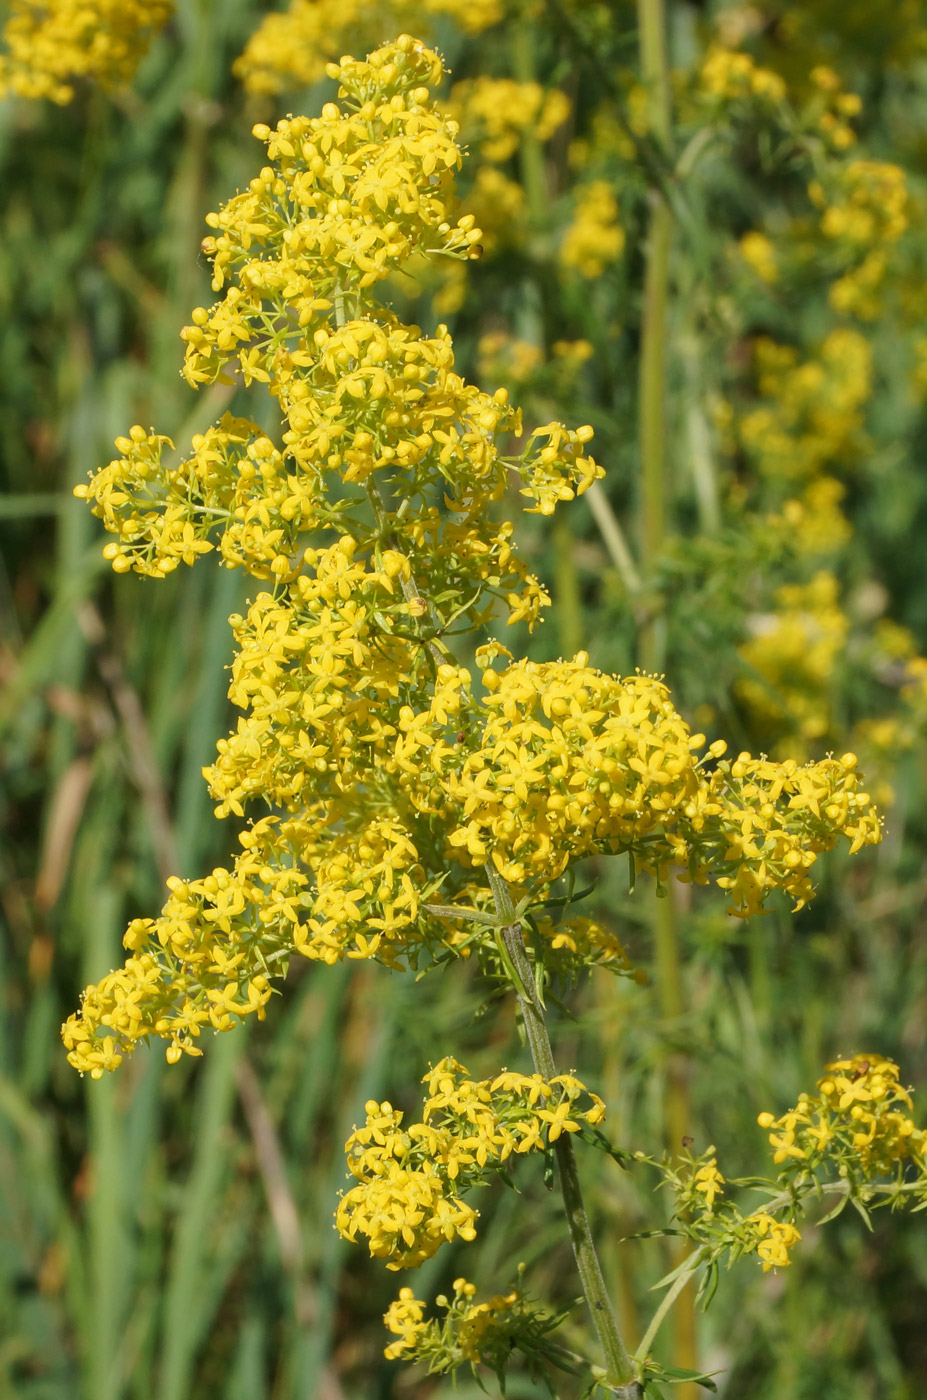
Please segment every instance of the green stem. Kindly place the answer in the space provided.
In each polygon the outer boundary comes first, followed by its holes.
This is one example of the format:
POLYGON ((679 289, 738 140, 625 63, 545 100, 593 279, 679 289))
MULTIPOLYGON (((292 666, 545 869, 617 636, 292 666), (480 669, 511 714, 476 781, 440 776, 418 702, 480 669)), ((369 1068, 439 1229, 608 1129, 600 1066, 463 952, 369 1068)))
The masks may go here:
POLYGON ((575 543, 569 520, 565 517, 556 520, 552 531, 554 548, 557 608, 556 612, 560 644, 560 653, 565 657, 573 657, 582 645, 582 600, 574 554, 575 543))
POLYGON ((664 0, 637 0, 637 9, 642 76, 648 91, 650 128, 652 134, 663 148, 664 154, 668 152, 671 128, 669 71, 666 46, 666 17, 664 0))
MULTIPOLYGON (((574 1151, 569 1134, 563 1133, 553 1145, 560 1185, 570 1236, 583 1289, 605 1360, 606 1380, 619 1400, 641 1400, 643 1393, 638 1377, 640 1371, 630 1356, 620 1334, 601 1270, 583 1200, 574 1151)), ((524 942, 521 923, 517 918, 507 883, 489 862, 486 867, 498 915, 507 922, 503 930, 504 944, 516 976, 515 986, 522 1012, 526 1036, 536 1070, 549 1082, 557 1073, 551 1044, 524 942)))
POLYGON ((623 532, 606 494, 598 482, 592 482, 585 494, 585 499, 597 525, 610 558, 621 578, 627 592, 632 598, 640 592, 641 580, 623 532))
MULTIPOLYGON (((642 525, 642 570, 646 582, 652 586, 666 531, 666 333, 673 214, 660 189, 650 189, 651 217, 646 263, 640 361, 639 401, 642 525)), ((665 0, 637 0, 642 78, 647 89, 650 131, 666 153, 670 152, 672 129, 669 68, 667 55, 665 0)), ((684 1009, 676 910, 671 891, 657 906, 655 924, 656 955, 662 1016, 665 1022, 677 1021, 684 1009)), ((677 1153, 689 1126, 690 1108, 685 1058, 674 1052, 668 1060, 665 1120, 670 1149, 677 1153)), ((695 1370, 697 1350, 694 1301, 690 1296, 675 1314, 676 1363, 695 1370)), ((658 673, 664 665, 666 645, 665 618, 661 615, 647 621, 641 632, 641 662, 646 669, 658 673)), ((694 1400, 694 1385, 680 1387, 680 1400, 694 1400)))
POLYGON ((688 440, 687 444, 701 528, 704 534, 716 534, 721 524, 721 514, 718 483, 709 424, 704 405, 705 395, 699 344, 694 326, 680 340, 679 347, 685 375, 686 402, 685 415, 688 440))
POLYGON ((706 1251, 699 1249, 691 1255, 688 1267, 677 1277, 662 1299, 634 1356, 634 1360, 643 1366, 647 1359, 654 1340, 664 1319, 680 1295, 688 1285, 705 1257, 706 1251))
MULTIPOLYGON (((669 204, 657 188, 650 189, 651 215, 646 261, 639 375, 639 426, 642 522, 641 537, 643 574, 649 583, 662 547, 666 524, 665 483, 666 431, 665 416, 666 334, 670 249, 673 221, 669 204)), ((669 98, 669 79, 666 50, 664 0, 638 0, 642 78, 648 90, 650 130, 665 150, 669 145, 671 121, 669 98)), ((645 625, 641 639, 641 660, 646 669, 659 671, 665 647, 662 622, 656 618, 645 625)))
MULTIPOLYGON (((666 528, 665 481, 666 431, 665 425, 666 323, 669 259, 671 235, 671 216, 668 206, 658 194, 651 192, 652 212, 646 262, 639 376, 639 426, 642 522, 641 537, 642 565, 645 578, 650 584, 661 551, 666 528)), ((662 619, 653 619, 644 626, 641 638, 641 659, 646 670, 657 671, 661 668, 665 643, 662 619)))
MULTIPOLYGON (((520 171, 533 223, 537 226, 546 223, 549 217, 549 202, 543 148, 530 127, 523 131, 520 142, 519 155, 520 171)), ((513 62, 516 76, 522 84, 536 81, 533 28, 523 23, 516 28, 513 47, 513 62)))

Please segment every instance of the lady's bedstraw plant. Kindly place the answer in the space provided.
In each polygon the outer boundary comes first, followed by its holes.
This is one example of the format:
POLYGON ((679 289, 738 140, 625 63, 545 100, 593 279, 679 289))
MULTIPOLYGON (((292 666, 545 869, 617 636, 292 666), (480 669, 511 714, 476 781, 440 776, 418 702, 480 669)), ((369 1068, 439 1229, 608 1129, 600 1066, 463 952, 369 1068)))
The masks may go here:
MULTIPOLYGON (((616 938, 590 919, 552 920, 554 885, 588 854, 624 854, 636 870, 724 887, 736 915, 756 914, 771 890, 784 889, 800 907, 812 894, 810 867, 843 834, 854 852, 881 834, 851 754, 805 766, 739 755, 690 733, 661 680, 641 674, 623 680, 594 669, 585 653, 544 665, 516 659, 496 640, 476 647, 477 675, 453 657, 447 639, 480 632, 492 618, 535 625, 548 596, 512 548, 513 525, 494 516, 512 478, 530 510, 549 514, 603 474, 585 450, 593 431, 550 422, 526 434, 504 391, 487 394, 460 378, 449 333, 402 325, 377 299, 378 285, 414 255, 464 259, 479 255, 480 231, 452 214, 453 176, 461 161, 456 125, 437 109, 428 90, 442 79, 441 58, 406 35, 360 62, 347 58, 328 70, 340 83, 338 104, 255 131, 269 162, 209 223, 216 304, 193 311, 183 373, 195 388, 232 375, 268 386, 284 420, 278 442, 249 420, 226 414, 176 467, 164 465, 169 439, 137 426, 116 444, 121 455, 79 489, 116 539, 105 550, 115 569, 159 577, 217 547, 226 567, 243 567, 263 584, 244 616, 231 617, 236 642, 230 696, 243 713, 206 774, 218 815, 250 816, 234 860, 201 879, 173 878, 161 916, 129 924, 126 965, 90 988, 62 1031, 71 1064, 97 1078, 153 1035, 164 1039, 169 1062, 199 1053, 203 1030, 225 1031, 264 1009, 294 954, 323 962, 375 958, 393 968, 419 968, 438 957, 473 956, 516 991, 536 1071, 475 1082, 451 1059, 431 1069, 421 1122, 407 1125, 389 1104, 372 1103, 347 1148, 355 1183, 338 1206, 337 1227, 396 1269, 414 1267, 453 1237, 473 1238, 478 1212, 465 1198, 474 1186, 526 1152, 551 1152, 558 1166, 572 1241, 605 1359, 600 1382, 616 1394, 639 1395, 647 1353, 629 1357, 607 1300, 580 1194, 572 1137, 599 1138, 600 1100, 554 1067, 541 998, 548 978, 598 962, 629 970, 616 938)), ((471 1285, 460 1279, 442 1325, 429 1323, 417 1347, 421 1307, 406 1288, 388 1315, 395 1354, 421 1355, 436 1369, 481 1358, 500 1370, 515 1344, 531 1358, 569 1362, 546 1337, 556 1320, 517 1293, 474 1304, 471 1285)))

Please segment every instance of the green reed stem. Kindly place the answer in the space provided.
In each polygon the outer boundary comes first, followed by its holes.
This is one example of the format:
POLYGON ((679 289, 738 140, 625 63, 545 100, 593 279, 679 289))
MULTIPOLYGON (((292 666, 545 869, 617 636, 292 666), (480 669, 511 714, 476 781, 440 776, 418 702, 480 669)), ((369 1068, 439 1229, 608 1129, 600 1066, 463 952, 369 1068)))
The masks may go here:
MULTIPOLYGON (((553 1145, 559 1180, 572 1245, 584 1293, 605 1360, 606 1380, 619 1400, 641 1400, 643 1391, 638 1378, 639 1371, 624 1345, 607 1291, 584 1204, 574 1150, 569 1134, 563 1133, 553 1145)), ((548 1081, 557 1074, 550 1038, 525 947, 521 923, 516 917, 508 885, 489 861, 486 867, 498 915, 507 921, 502 934, 507 959, 515 973, 515 988, 522 1012, 526 1036, 536 1070, 548 1081)))
MULTIPOLYGON (((666 530, 666 329, 673 216, 669 205, 659 188, 650 189, 651 217, 646 260, 639 382, 639 431, 641 464, 642 568, 646 582, 652 585, 666 530)), ((665 0, 637 0, 642 78, 648 90, 650 132, 666 152, 670 150, 672 125, 666 35, 665 0)), ((677 1022, 684 1008, 676 907, 671 893, 657 903, 654 927, 657 976, 663 1023, 677 1022)), ((670 1150, 678 1153, 689 1127, 691 1112, 685 1058, 673 1052, 667 1065, 665 1124, 670 1150)), ((695 1302, 690 1293, 674 1313, 676 1363, 687 1368, 697 1369, 695 1302)), ((640 651, 643 667, 656 672, 663 667, 666 642, 664 618, 652 616, 641 630, 640 651)), ((679 1400, 694 1400, 695 1386, 684 1385, 679 1400)))
MULTIPOLYGON (((652 210, 646 262, 639 376, 639 417, 642 567, 646 581, 650 583, 661 550, 666 528, 666 499, 665 463, 666 449, 665 407, 666 343, 665 328, 668 294, 668 277, 671 234, 671 213, 660 195, 651 192, 652 210)), ((665 646, 663 618, 650 617, 641 631, 641 661, 646 670, 656 672, 661 668, 665 646)))
MULTIPOLYGON (((666 521, 665 457, 666 453, 665 392, 666 364, 666 323, 672 219, 671 209, 660 190, 653 186, 650 193, 651 215, 646 257, 639 377, 639 429, 641 484, 641 541, 643 574, 649 584, 663 543, 666 521)), ((666 50, 664 0, 637 0, 642 74, 649 96, 648 112, 651 132, 664 149, 669 147, 670 132, 669 79, 666 50)), ((641 660, 647 670, 660 670, 664 648, 663 627, 658 619, 650 619, 641 631, 641 660)))

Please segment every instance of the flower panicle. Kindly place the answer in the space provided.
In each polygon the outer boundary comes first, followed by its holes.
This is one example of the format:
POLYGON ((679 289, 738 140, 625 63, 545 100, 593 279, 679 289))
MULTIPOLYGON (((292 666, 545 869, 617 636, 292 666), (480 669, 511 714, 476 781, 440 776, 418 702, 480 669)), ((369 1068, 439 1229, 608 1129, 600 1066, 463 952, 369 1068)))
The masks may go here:
POLYGON ((416 1267, 434 1254, 446 1240, 475 1238, 478 1213, 462 1197, 507 1163, 533 1151, 547 1151, 558 1138, 598 1124, 605 1114, 604 1103, 572 1075, 558 1075, 548 1083, 538 1073, 531 1076, 505 1071, 486 1081, 472 1081, 463 1066, 448 1056, 431 1069, 424 1078, 428 1091, 419 1123, 405 1123, 403 1113, 388 1103, 367 1102, 365 1126, 355 1129, 346 1143, 347 1164, 358 1184, 345 1193, 336 1212, 336 1228, 345 1239, 366 1238, 372 1256, 386 1259, 392 1270, 416 1267))

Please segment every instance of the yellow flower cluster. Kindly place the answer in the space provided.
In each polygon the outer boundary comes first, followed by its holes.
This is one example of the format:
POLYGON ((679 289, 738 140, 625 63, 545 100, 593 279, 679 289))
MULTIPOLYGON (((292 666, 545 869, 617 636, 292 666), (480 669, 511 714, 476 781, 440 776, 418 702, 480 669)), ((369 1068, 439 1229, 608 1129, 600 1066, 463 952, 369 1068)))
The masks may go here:
POLYGON ((462 1277, 453 1282, 451 1298, 439 1294, 435 1303, 445 1314, 441 1320, 425 1318, 425 1304, 416 1298, 411 1288, 403 1287, 384 1315, 385 1328, 397 1339, 385 1347, 384 1354, 388 1359, 418 1360, 426 1365, 430 1374, 450 1373, 463 1363, 488 1365, 501 1377, 516 1346, 535 1360, 545 1352, 544 1338, 561 1321, 514 1288, 482 1302, 474 1302, 477 1287, 462 1277))
POLYGON ((415 1267, 435 1254, 441 1244, 454 1238, 473 1240, 478 1213, 460 1197, 515 1154, 545 1149, 562 1135, 602 1121, 605 1106, 572 1075, 559 1075, 548 1083, 538 1074, 530 1076, 504 1071, 490 1081, 470 1081, 465 1068, 448 1056, 423 1077, 428 1091, 420 1122, 403 1126, 403 1114, 388 1103, 368 1102, 366 1125, 354 1131, 346 1143, 348 1167, 359 1183, 344 1195, 336 1213, 336 1227, 345 1239, 367 1238, 371 1255, 386 1259, 390 1269, 415 1267), (591 1106, 582 1109, 577 1102, 584 1095, 591 1106))
POLYGON ((275 820, 268 817, 240 837, 245 848, 233 871, 219 868, 199 881, 169 880, 169 896, 159 920, 137 919, 130 924, 123 942, 131 954, 124 967, 112 972, 84 994, 80 1015, 70 1017, 62 1032, 70 1064, 98 1079, 104 1069, 111 1069, 152 1033, 168 1041, 167 1058, 173 1064, 184 1053, 200 1055, 194 1043, 205 1026, 219 1032, 231 1029, 242 1017, 256 1012, 261 1020, 271 991, 268 978, 281 972, 280 956, 290 951, 305 875, 291 866, 267 866, 259 841, 269 839, 275 820))
MULTIPOLYGON (((663 682, 641 675, 623 680, 595 671, 582 652, 570 663, 515 662, 501 672, 484 671, 487 718, 473 753, 448 768, 447 786, 464 819, 448 836, 450 852, 476 868, 491 859, 502 876, 517 887, 553 882, 573 862, 592 852, 630 851, 638 867, 661 877, 674 864, 700 884, 711 878, 731 893, 738 915, 757 913, 770 890, 782 887, 801 907, 813 893, 808 873, 819 852, 830 848, 841 832, 855 849, 881 839, 879 823, 867 793, 859 791, 854 755, 802 767, 791 760, 781 764, 743 754, 733 763, 721 761, 707 777, 697 756, 705 738, 691 733, 674 708, 663 682)), ((718 759, 726 746, 713 744, 708 756, 718 759)))
POLYGON ((797 349, 761 336, 754 344, 759 393, 766 402, 742 415, 736 427, 740 444, 763 476, 782 481, 811 478, 830 465, 844 464, 859 454, 863 421, 861 410, 872 393, 872 352, 869 342, 856 331, 844 327, 828 334, 815 357, 801 361, 797 349))
POLYGON ((855 144, 856 136, 848 121, 860 113, 862 102, 857 94, 844 91, 839 75, 829 66, 817 65, 809 75, 816 92, 808 104, 808 114, 812 122, 823 135, 833 151, 841 152, 855 144))
MULTIPOLYGON (((763 1209, 745 1216, 733 1199, 725 1197, 726 1180, 718 1168, 714 1147, 709 1147, 704 1154, 677 1171, 665 1159, 659 1168, 676 1199, 675 1216, 683 1231, 712 1264, 727 1251, 731 1262, 742 1254, 756 1253, 765 1271, 790 1264, 789 1249, 801 1239, 798 1228, 763 1209)), ((794 1201, 789 1204, 793 1212, 798 1203, 794 1201)))
POLYGON ((839 583, 831 572, 821 571, 806 585, 785 585, 776 592, 774 613, 752 619, 752 637, 739 648, 739 655, 750 672, 736 681, 735 693, 749 713, 757 731, 767 735, 775 752, 801 754, 832 732, 835 671, 845 651, 849 620, 839 604, 839 583))
POLYGON ((450 94, 450 112, 460 126, 462 136, 471 147, 477 145, 482 159, 493 164, 502 164, 515 154, 522 133, 528 130, 535 141, 546 142, 570 115, 570 103, 566 95, 557 89, 546 90, 538 83, 480 77, 455 84, 450 94))
POLYGON ((174 9, 173 0, 14 0, 2 34, 4 52, 0 54, 0 97, 14 95, 31 99, 46 98, 63 105, 72 100, 76 83, 84 79, 108 90, 127 84, 155 34, 166 24, 174 9))
POLYGON ((842 483, 830 476, 820 476, 811 480, 800 497, 788 499, 783 505, 780 520, 787 530, 793 549, 800 555, 818 555, 835 553, 851 538, 852 528, 840 505, 847 491, 842 483))
POLYGON ((450 846, 464 862, 479 867, 491 858, 504 878, 519 886, 530 880, 554 881, 569 863, 596 849, 634 849, 647 864, 649 842, 655 839, 665 860, 660 828, 674 824, 686 803, 695 801, 698 789, 691 736, 661 681, 639 675, 622 681, 589 667, 587 654, 579 653, 572 662, 538 663, 517 660, 499 672, 487 667, 483 674, 487 716, 476 747, 448 772, 448 786, 464 819, 449 835, 450 846))
MULTIPOLYGON (((478 653, 485 694, 478 698, 469 669, 452 663, 444 635, 478 629, 495 610, 533 626, 547 595, 511 549, 512 524, 493 520, 491 507, 516 479, 527 508, 547 515, 602 474, 586 450, 592 431, 551 422, 525 435, 504 391, 485 395, 456 374, 450 336, 401 325, 374 300, 374 287, 409 258, 430 252, 465 260, 479 235, 469 219, 450 221, 451 178, 460 158, 455 125, 437 111, 428 91, 443 75, 439 57, 405 36, 362 61, 341 60, 339 98, 314 119, 296 116, 257 130, 272 163, 210 221, 216 305, 198 309, 185 333, 187 377, 193 386, 233 375, 265 384, 285 415, 279 444, 248 420, 226 415, 175 464, 168 439, 138 426, 116 444, 122 455, 79 489, 116 538, 105 549, 115 566, 158 577, 212 548, 268 585, 232 623, 236 644, 229 695, 242 714, 206 773, 219 816, 250 817, 235 860, 203 879, 173 880, 160 917, 133 921, 125 938, 130 960, 89 990, 63 1032, 72 1065, 99 1075, 152 1034, 166 1039, 170 1059, 196 1052, 204 1029, 227 1030, 248 1014, 263 1014, 271 984, 294 954, 322 961, 375 957, 392 966, 412 965, 441 949, 497 957, 496 940, 466 912, 491 910, 488 861, 537 908, 572 862, 592 853, 630 852, 633 864, 662 878, 673 866, 700 883, 716 877, 740 914, 755 913, 775 888, 801 903, 811 896, 810 866, 843 833, 854 849, 880 839, 879 825, 850 757, 801 768, 743 756, 707 771, 702 735, 692 736, 658 679, 604 676, 581 654, 569 662, 490 664, 508 652, 496 642, 478 653)), ((551 972, 572 974, 583 959, 629 972, 621 946, 599 925, 573 918, 561 928, 541 919, 532 925, 532 954, 551 972)))
POLYGON ((718 45, 712 45, 707 50, 699 68, 698 85, 701 94, 714 101, 729 102, 734 100, 755 98, 767 102, 782 102, 786 96, 786 86, 782 78, 771 70, 758 66, 748 54, 718 45))
MULTIPOLYGON (((239 629, 240 650, 233 667, 232 696, 252 708, 207 774, 222 813, 267 795, 293 813, 288 819, 263 818, 241 836, 243 851, 232 870, 217 870, 204 882, 176 882, 159 920, 136 920, 125 939, 136 957, 87 993, 81 1012, 64 1027, 72 1064, 95 1073, 152 1033, 170 1039, 172 1056, 192 1052, 202 1028, 226 1029, 267 1001, 267 976, 283 972, 292 952, 325 962, 375 956, 393 965, 438 941, 460 946, 467 928, 447 934, 445 914, 431 919, 422 906, 457 889, 463 907, 485 904, 488 894, 477 874, 488 859, 516 886, 543 894, 570 863, 593 851, 631 851, 638 867, 661 876, 674 864, 699 883, 714 877, 742 916, 758 912, 771 889, 782 888, 800 906, 812 895, 810 868, 841 832, 856 850, 882 835, 867 793, 859 791, 853 755, 805 767, 742 756, 704 776, 695 757, 702 736, 691 737, 661 682, 639 676, 623 682, 592 670, 583 654, 572 663, 521 663, 484 675, 489 697, 481 708, 469 697, 470 673, 446 664, 438 668, 433 700, 422 712, 396 702, 414 663, 414 649, 400 638, 397 652, 365 648, 363 628, 333 643, 331 621, 364 621, 344 549, 333 548, 331 566, 346 595, 341 609, 294 637, 292 611, 262 594, 239 629), (464 867, 448 886, 448 858, 464 867)), ((581 956, 628 971, 623 952, 598 926, 573 921, 562 930, 538 925, 553 968, 564 971, 581 956)), ((305 576, 299 581, 307 598, 315 586, 305 576)))
POLYGON ((830 286, 829 301, 838 312, 869 321, 879 314, 881 306, 879 292, 886 277, 890 250, 906 230, 909 222, 909 199, 906 176, 903 168, 890 163, 860 159, 839 168, 826 188, 821 181, 814 181, 809 188, 810 199, 822 210, 820 225, 825 238, 837 247, 849 268, 830 286))
MULTIPOLYGON (((398 1339, 384 1348, 384 1356, 391 1360, 399 1359, 405 1353, 415 1350, 423 1333, 429 1325, 425 1318, 425 1304, 415 1298, 413 1289, 407 1286, 400 1289, 398 1298, 389 1305, 383 1319, 386 1329, 398 1339)), ((476 1291, 474 1285, 468 1285, 464 1279, 457 1279, 454 1284, 454 1293, 463 1292, 464 1287, 476 1291)))
MULTIPOLYGON (((192 385, 210 383, 234 370, 247 382, 265 382, 285 412, 284 456, 253 423, 229 417, 194 441, 194 456, 176 467, 163 464, 162 449, 170 442, 138 427, 116 444, 124 454, 79 490, 121 542, 108 548, 115 565, 158 576, 204 551, 218 532, 224 560, 268 579, 292 577, 301 566, 297 540, 309 531, 338 525, 338 514, 325 501, 325 473, 362 485, 377 469, 388 474, 398 495, 430 493, 453 502, 458 519, 448 534, 449 566, 466 555, 481 577, 504 565, 494 585, 511 594, 521 584, 518 616, 535 616, 543 596, 486 520, 485 501, 501 498, 513 464, 538 509, 547 514, 602 473, 583 452, 592 430, 569 431, 553 423, 535 431, 514 463, 500 456, 497 440, 521 428, 503 390, 490 397, 456 375, 452 342, 442 326, 431 339, 383 314, 347 315, 361 310, 358 297, 416 252, 466 256, 481 235, 467 216, 452 227, 446 218, 451 172, 461 160, 454 124, 436 113, 424 85, 441 77, 440 60, 410 43, 377 51, 365 65, 347 59, 339 70, 349 110, 327 103, 321 119, 294 118, 256 129, 274 163, 209 221, 220 235, 206 240, 217 291, 232 277, 224 297, 212 309, 198 308, 186 330, 185 376, 192 385)), ((405 517, 400 542, 420 551, 441 526, 436 506, 405 517)))
POLYGON ((777 1118, 767 1111, 759 1115, 758 1123, 768 1131, 775 1162, 799 1171, 811 1170, 826 1162, 837 1166, 841 1175, 866 1182, 892 1173, 901 1163, 913 1161, 923 1170, 927 1167, 927 1135, 904 1110, 912 1107, 911 1095, 899 1082, 899 1067, 892 1061, 876 1054, 859 1054, 828 1064, 816 1095, 800 1094, 797 1106, 777 1118))
POLYGON ((601 276, 605 269, 620 257, 625 243, 625 234, 619 222, 618 204, 609 182, 603 180, 595 180, 579 188, 572 220, 564 233, 560 251, 560 259, 564 267, 578 271, 582 276, 592 279, 601 276))
POLYGON ((833 69, 820 64, 810 71, 810 91, 800 99, 788 90, 785 80, 779 73, 759 65, 750 55, 732 47, 716 44, 708 48, 696 75, 694 94, 697 101, 706 102, 718 113, 720 109, 727 116, 743 116, 748 103, 768 121, 770 108, 775 108, 778 121, 793 138, 803 133, 810 135, 819 148, 822 142, 829 152, 839 154, 854 144, 856 137, 850 122, 861 110, 861 99, 854 93, 846 92, 833 69))
POLYGON ((235 74, 252 94, 271 95, 317 82, 325 75, 327 63, 351 48, 367 48, 387 33, 407 26, 424 33, 432 19, 448 16, 466 33, 479 34, 502 19, 504 0, 305 0, 290 0, 289 9, 265 17, 234 66, 235 74))
POLYGON ((732 764, 720 763, 708 783, 708 794, 702 806, 703 822, 693 821, 694 837, 690 843, 703 862, 690 861, 693 878, 704 880, 717 871, 716 883, 729 891, 734 902, 732 912, 742 917, 760 912, 766 895, 774 888, 782 888, 800 909, 814 894, 809 872, 819 853, 832 849, 839 833, 849 841, 851 854, 882 839, 879 819, 868 792, 860 790, 856 756, 851 753, 803 765, 791 759, 777 762, 743 753, 732 764))
POLYGON ((787 1267, 791 1262, 788 1251, 801 1240, 801 1234, 793 1224, 778 1220, 765 1212, 758 1212, 747 1219, 745 1223, 749 1232, 747 1247, 755 1250, 762 1263, 763 1272, 779 1267, 787 1267))

